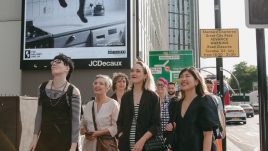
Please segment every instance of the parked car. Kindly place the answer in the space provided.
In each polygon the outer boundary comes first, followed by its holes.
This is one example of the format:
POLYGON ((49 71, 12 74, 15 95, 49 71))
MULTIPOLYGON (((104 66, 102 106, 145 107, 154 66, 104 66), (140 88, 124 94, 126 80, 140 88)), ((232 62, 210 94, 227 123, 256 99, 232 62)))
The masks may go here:
POLYGON ((254 117, 254 111, 252 106, 248 104, 240 104, 240 105, 244 110, 246 112, 246 116, 249 117, 254 117))
POLYGON ((227 125, 229 123, 238 123, 243 122, 241 123, 246 124, 246 113, 242 107, 241 106, 231 105, 227 105, 226 107, 225 105, 226 121, 227 125))
POLYGON ((253 104, 252 105, 254 112, 255 113, 259 113, 259 104, 257 103, 253 104))

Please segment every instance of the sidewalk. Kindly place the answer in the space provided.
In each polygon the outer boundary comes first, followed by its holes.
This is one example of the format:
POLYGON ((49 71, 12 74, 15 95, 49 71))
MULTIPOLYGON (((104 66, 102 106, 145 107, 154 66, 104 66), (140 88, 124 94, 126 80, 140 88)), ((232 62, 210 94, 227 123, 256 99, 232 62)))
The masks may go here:
POLYGON ((227 143, 226 141, 227 145, 227 151, 243 151, 240 149, 228 139, 226 139, 227 143))

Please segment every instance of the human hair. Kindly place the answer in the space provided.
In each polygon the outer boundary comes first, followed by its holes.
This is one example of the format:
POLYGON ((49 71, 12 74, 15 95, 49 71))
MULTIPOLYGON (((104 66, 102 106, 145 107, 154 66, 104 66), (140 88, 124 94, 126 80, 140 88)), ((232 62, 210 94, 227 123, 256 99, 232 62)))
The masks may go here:
POLYGON ((161 77, 156 81, 160 81, 164 83, 165 87, 169 86, 168 85, 168 82, 165 78, 161 77))
POLYGON ((205 83, 208 84, 213 84, 213 83, 212 79, 205 79, 205 83))
POLYGON ((105 80, 105 84, 108 89, 109 90, 112 86, 112 82, 111 78, 107 75, 98 74, 98 76, 97 74, 95 80, 99 78, 103 78, 105 80))
POLYGON ((173 86, 177 85, 173 82, 169 82, 168 85, 175 85, 173 86))
POLYGON ((69 67, 69 71, 66 77, 67 81, 69 81, 71 75, 74 70, 74 63, 71 58, 62 53, 58 54, 60 55, 55 56, 53 60, 57 60, 56 59, 63 61, 64 65, 69 67))
MULTIPOLYGON (((181 71, 179 75, 179 79, 184 72, 189 72, 194 78, 194 79, 198 81, 198 83, 195 89, 195 90, 197 94, 197 95, 201 96, 205 96, 203 95, 207 94, 207 89, 204 78, 203 77, 197 69, 193 67, 189 67, 191 68, 185 68, 182 70, 181 71)), ((183 100, 185 97, 185 93, 182 89, 181 91, 182 97, 183 100)))
POLYGON ((141 61, 137 61, 136 64, 139 64, 143 69, 144 74, 148 75, 146 76, 148 77, 144 80, 143 87, 144 89, 148 90, 155 91, 155 84, 153 76, 150 69, 145 63, 141 61))
POLYGON ((113 74, 112 83, 112 90, 115 91, 116 89, 116 85, 117 81, 121 79, 125 79, 126 81, 126 89, 124 90, 127 90, 129 85, 129 80, 127 75, 121 72, 116 72, 113 74))

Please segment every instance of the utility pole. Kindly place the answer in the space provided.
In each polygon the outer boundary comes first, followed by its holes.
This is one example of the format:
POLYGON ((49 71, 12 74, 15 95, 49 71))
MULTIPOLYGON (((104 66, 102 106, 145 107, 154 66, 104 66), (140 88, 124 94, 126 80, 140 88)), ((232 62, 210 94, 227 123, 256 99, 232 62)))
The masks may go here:
POLYGON ((259 117, 260 125, 259 123, 260 131, 260 150, 263 151, 267 151, 268 147, 268 133, 267 129, 268 121, 268 111, 267 92, 266 72, 266 64, 265 45, 265 40, 264 29, 256 29, 256 35, 257 55, 258 75, 258 82, 259 110, 259 117))
MULTIPOLYGON (((220 95, 222 102, 224 108, 224 99, 223 82, 223 61, 222 57, 217 57, 216 60, 217 82, 217 93, 220 95)), ((214 5, 215 21, 215 29, 221 29, 221 9, 220 0, 214 0, 214 5)), ((222 147, 223 151, 226 151, 226 135, 225 137, 222 141, 222 147)))

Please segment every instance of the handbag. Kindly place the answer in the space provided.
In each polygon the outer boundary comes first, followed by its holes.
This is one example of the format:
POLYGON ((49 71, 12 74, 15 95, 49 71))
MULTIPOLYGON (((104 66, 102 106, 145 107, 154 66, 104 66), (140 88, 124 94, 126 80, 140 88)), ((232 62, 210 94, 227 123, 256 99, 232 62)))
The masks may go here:
MULTIPOLYGON (((119 150, 118 147, 116 138, 111 136, 112 135, 105 135, 97 137, 97 147, 96 151, 117 151, 119 150)), ((95 119, 95 112, 94 107, 94 103, 93 101, 92 110, 92 116, 95 130, 97 131, 97 127, 95 119)))
POLYGON ((165 140, 162 135, 157 134, 159 135, 154 136, 147 141, 146 142, 143 148, 146 151, 165 151, 167 150, 167 146, 165 144, 165 140))

